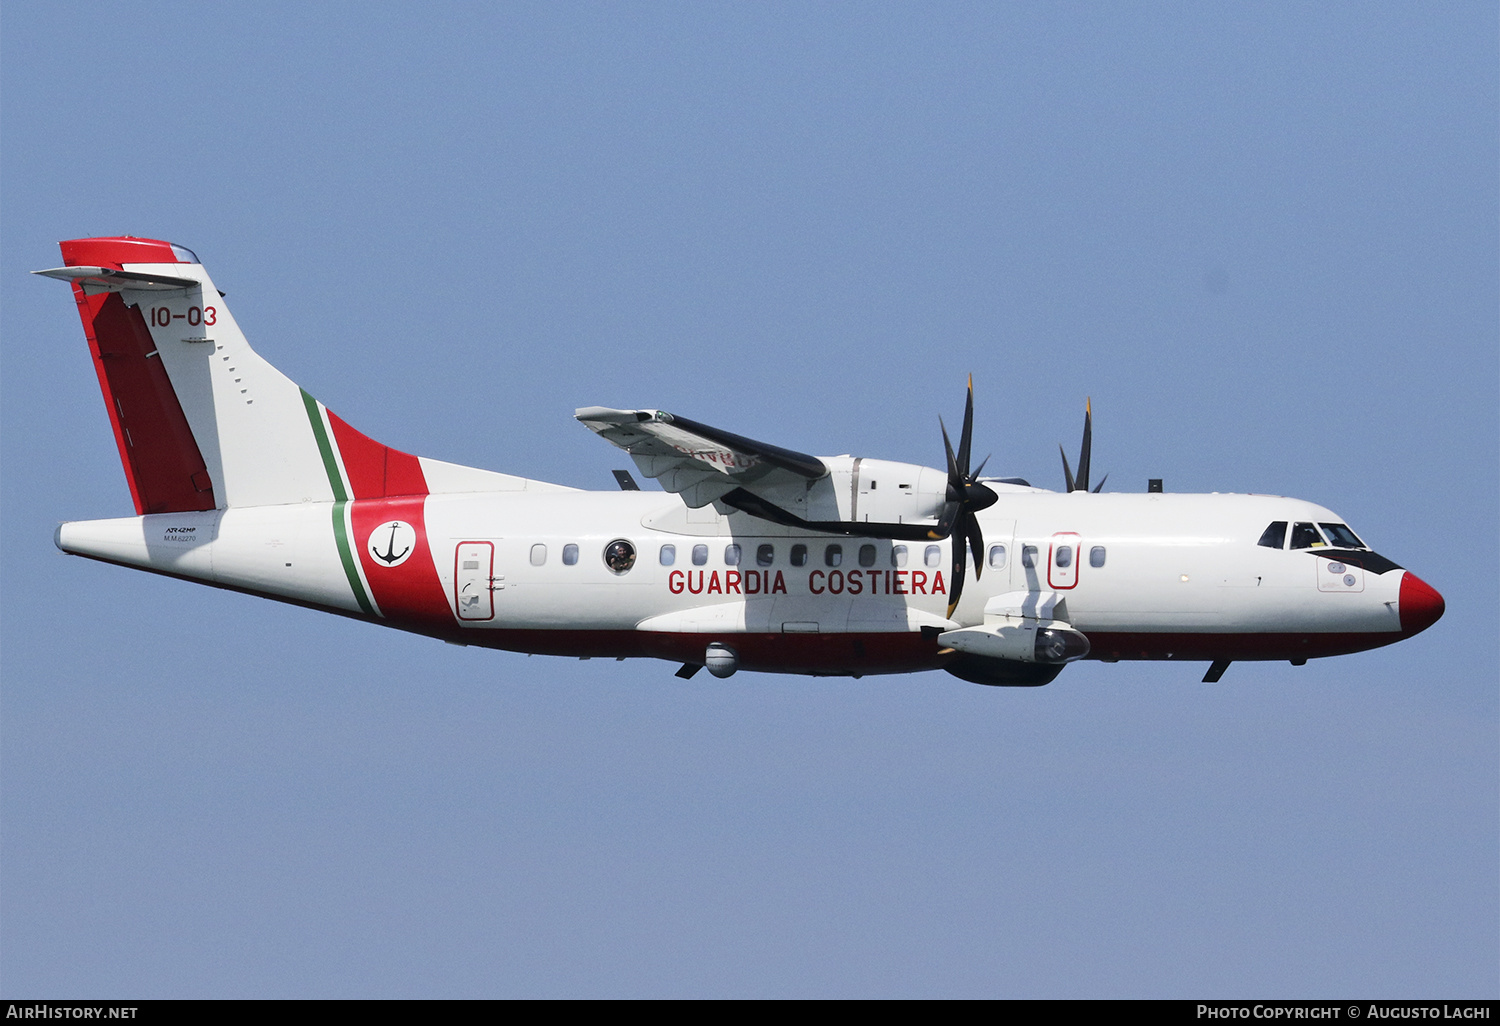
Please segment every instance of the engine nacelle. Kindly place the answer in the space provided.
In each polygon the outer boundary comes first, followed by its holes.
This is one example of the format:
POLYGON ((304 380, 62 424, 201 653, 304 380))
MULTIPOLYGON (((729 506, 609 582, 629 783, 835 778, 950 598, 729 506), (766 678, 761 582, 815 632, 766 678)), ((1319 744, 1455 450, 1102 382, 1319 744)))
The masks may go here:
POLYGON ((1014 615, 1002 616, 989 615, 985 625, 949 631, 938 635, 938 641, 958 653, 945 667, 948 672, 967 681, 992 686, 1040 686, 1051 682, 1067 663, 1085 657, 1091 649, 1087 637, 1063 621, 1014 615))
POLYGON ((1088 656, 1090 644, 1086 636, 1065 622, 1024 617, 1006 617, 997 622, 945 632, 937 638, 941 644, 971 656, 1011 662, 1034 663, 1059 666, 1088 656))
POLYGON ((947 477, 944 471, 918 465, 848 456, 819 457, 829 473, 815 480, 750 485, 756 496, 801 520, 813 523, 924 524, 937 522, 947 498, 947 477))

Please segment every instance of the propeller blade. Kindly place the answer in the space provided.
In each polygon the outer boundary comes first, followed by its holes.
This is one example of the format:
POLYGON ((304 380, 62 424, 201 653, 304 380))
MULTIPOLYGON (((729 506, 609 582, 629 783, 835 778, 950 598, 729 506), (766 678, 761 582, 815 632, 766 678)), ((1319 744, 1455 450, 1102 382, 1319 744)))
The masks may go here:
POLYGON ((940 415, 940 426, 945 447, 949 483, 950 489, 957 483, 961 483, 961 476, 958 471, 955 454, 943 420, 940 415))
POLYGON ((1097 486, 1092 491, 1097 494, 1101 492, 1105 482, 1109 476, 1107 472, 1097 486))
POLYGON ((1065 475, 1066 491, 1070 493, 1075 490, 1075 481, 1064 450, 1059 444, 1060 457, 1061 455, 1065 475))
POLYGON ((969 476, 973 420, 973 408, 974 404, 972 378, 971 374, 968 381, 966 404, 963 426, 960 441, 957 462, 959 474, 966 480, 969 476))
POLYGON ((961 596, 968 559, 964 546, 959 538, 955 538, 952 548, 953 559, 949 587, 950 600, 947 611, 947 616, 951 619, 958 604, 961 596))
POLYGON ((937 525, 927 533, 930 540, 941 540, 950 536, 961 512, 962 504, 956 501, 950 501, 945 503, 937 525))
POLYGON ((1083 438, 1076 480, 1076 490, 1089 491, 1089 477, 1091 457, 1091 399, 1086 399, 1086 413, 1083 434, 1083 438))
POLYGON ((970 515, 967 519, 966 525, 967 529, 966 534, 970 552, 973 556, 976 580, 982 577, 984 544, 981 528, 976 517, 970 515))

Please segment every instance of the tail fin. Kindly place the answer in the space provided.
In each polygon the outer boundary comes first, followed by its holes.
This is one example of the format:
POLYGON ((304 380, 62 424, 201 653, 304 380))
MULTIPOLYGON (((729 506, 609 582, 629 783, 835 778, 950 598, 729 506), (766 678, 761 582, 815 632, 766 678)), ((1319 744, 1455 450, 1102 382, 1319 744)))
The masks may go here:
POLYGON ((429 461, 386 447, 349 427, 251 349, 197 257, 190 251, 163 241, 124 237, 73 240, 60 243, 65 266, 37 273, 71 282, 137 514, 428 494, 424 465, 459 484, 442 490, 526 487, 524 480, 429 461))

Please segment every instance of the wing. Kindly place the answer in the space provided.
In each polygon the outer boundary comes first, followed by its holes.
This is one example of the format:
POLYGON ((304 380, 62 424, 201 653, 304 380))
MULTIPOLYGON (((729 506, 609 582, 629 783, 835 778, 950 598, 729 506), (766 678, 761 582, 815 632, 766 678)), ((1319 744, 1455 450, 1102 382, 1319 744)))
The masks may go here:
POLYGON ((643 474, 657 480, 665 490, 679 494, 689 507, 700 508, 742 487, 760 493, 805 492, 809 483, 829 476, 829 468, 817 457, 761 442, 659 410, 618 410, 589 406, 575 411, 576 419, 630 455, 643 474))

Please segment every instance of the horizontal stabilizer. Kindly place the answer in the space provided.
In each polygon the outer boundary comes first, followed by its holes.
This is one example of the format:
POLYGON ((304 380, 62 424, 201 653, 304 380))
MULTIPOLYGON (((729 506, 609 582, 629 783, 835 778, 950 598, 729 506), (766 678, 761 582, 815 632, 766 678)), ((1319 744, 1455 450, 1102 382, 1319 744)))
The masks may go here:
POLYGON ((80 283, 90 295, 105 291, 116 292, 127 289, 153 291, 168 291, 200 287, 201 281, 159 274, 125 271, 101 267, 73 266, 35 271, 31 273, 66 281, 80 283))

